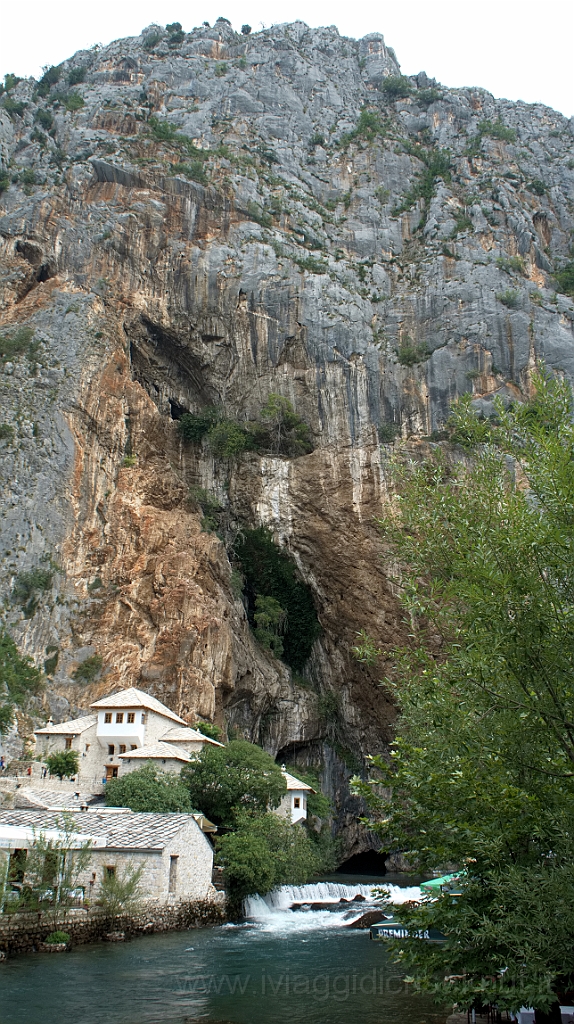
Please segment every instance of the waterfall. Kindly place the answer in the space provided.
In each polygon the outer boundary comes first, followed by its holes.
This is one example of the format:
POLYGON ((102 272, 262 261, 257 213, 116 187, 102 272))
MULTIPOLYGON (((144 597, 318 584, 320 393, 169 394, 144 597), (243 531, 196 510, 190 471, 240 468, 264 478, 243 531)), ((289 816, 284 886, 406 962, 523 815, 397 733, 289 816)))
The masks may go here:
POLYGON ((381 902, 377 898, 377 890, 384 888, 389 894, 390 902, 396 904, 421 898, 419 886, 402 887, 391 885, 356 884, 352 885, 334 882, 318 882, 299 886, 286 885, 272 891, 265 896, 252 896, 245 900, 245 916, 263 930, 274 931, 306 931, 319 928, 335 928, 347 926, 368 911, 382 907, 381 902), (292 909, 293 905, 307 905, 300 909, 292 909), (352 902, 357 895, 363 897, 360 901, 352 902))

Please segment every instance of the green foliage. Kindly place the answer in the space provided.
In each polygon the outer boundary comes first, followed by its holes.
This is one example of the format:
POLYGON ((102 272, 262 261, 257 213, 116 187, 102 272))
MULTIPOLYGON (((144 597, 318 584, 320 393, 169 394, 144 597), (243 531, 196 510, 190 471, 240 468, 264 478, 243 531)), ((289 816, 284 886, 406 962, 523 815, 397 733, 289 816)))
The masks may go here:
POLYGON ((431 105, 441 99, 442 95, 440 91, 434 88, 429 88, 425 89, 417 90, 414 96, 417 103, 426 109, 431 105))
POLYGON ((115 918, 122 914, 128 914, 132 915, 138 912, 147 893, 141 881, 145 865, 126 864, 122 871, 104 872, 98 892, 98 902, 103 908, 109 917, 115 918))
POLYGON ((84 660, 72 673, 72 678, 77 682, 83 682, 87 684, 91 683, 97 678, 101 671, 103 666, 103 658, 99 655, 93 655, 84 660))
POLYGON ((280 454, 292 457, 310 453, 313 449, 309 427, 295 412, 291 402, 283 396, 275 393, 270 393, 267 400, 260 413, 260 417, 268 427, 268 438, 260 441, 264 445, 266 439, 271 451, 275 454, 280 454))
POLYGON ((536 179, 531 180, 527 186, 528 190, 535 194, 539 196, 543 196, 548 191, 547 187, 544 182, 540 179, 534 178, 536 179))
POLYGON ((351 649, 354 658, 359 662, 370 666, 375 664, 382 651, 373 638, 367 634, 365 630, 361 630, 356 634, 357 642, 351 649))
POLYGON ((53 118, 51 113, 46 109, 39 107, 36 111, 34 119, 43 128, 47 131, 51 129, 53 125, 53 118))
POLYGON ((473 230, 473 223, 471 218, 464 210, 456 213, 455 221, 455 225, 451 233, 451 238, 455 238, 460 233, 473 230))
POLYGON ((226 62, 218 62, 215 67, 215 73, 214 71, 216 77, 222 77, 226 75, 228 70, 228 66, 226 62))
POLYGON ((65 777, 75 776, 79 769, 79 755, 77 751, 72 749, 56 752, 46 755, 45 762, 48 767, 51 776, 57 776, 61 780, 65 777))
POLYGON ((520 307, 520 292, 510 289, 508 289, 501 293, 496 293, 496 299, 508 308, 515 309, 520 307))
POLYGON ((187 788, 193 805, 200 808, 207 817, 218 825, 235 826, 243 814, 258 815, 278 806, 286 789, 286 783, 279 767, 270 756, 258 746, 242 740, 235 740, 220 748, 207 743, 193 761, 182 769, 181 779, 187 788))
POLYGON ((62 99, 67 110, 71 112, 75 112, 82 108, 85 104, 84 100, 78 92, 70 92, 62 99))
POLYGON ((222 420, 211 428, 208 435, 209 447, 214 457, 220 459, 228 459, 236 457, 246 449, 248 443, 246 431, 238 424, 230 420, 222 420))
POLYGON ((12 73, 7 73, 4 77, 4 84, 3 91, 8 92, 18 84, 22 79, 22 78, 12 73))
POLYGON ((13 440, 14 436, 14 428, 10 425, 6 423, 0 423, 0 440, 13 440))
POLYGON ((295 565, 287 553, 279 549, 266 529, 262 527, 252 530, 245 530, 240 536, 235 547, 235 552, 245 577, 249 620, 253 625, 257 597, 272 597, 286 613, 286 621, 282 638, 283 648, 283 659, 289 666, 297 671, 302 669, 310 654, 314 642, 321 630, 318 621, 310 589, 298 576, 295 565))
POLYGON ((270 227, 272 224, 272 216, 264 210, 260 205, 250 200, 247 205, 247 212, 250 219, 264 227, 270 227))
POLYGON ((205 412, 198 414, 185 413, 177 422, 177 428, 183 440, 193 443, 199 443, 209 431, 218 422, 218 415, 216 410, 208 408, 205 412))
POLYGON ((359 119, 355 128, 349 132, 343 134, 339 141, 339 145, 345 148, 351 143, 359 139, 369 142, 373 142, 378 137, 384 137, 388 126, 388 122, 382 122, 377 111, 370 111, 363 107, 360 113, 359 119))
POLYGON ((328 273, 328 265, 325 261, 319 260, 312 256, 304 257, 291 256, 292 261, 302 270, 312 274, 322 275, 328 273))
POLYGON ((210 738, 219 741, 221 736, 221 731, 220 727, 210 722, 200 720, 195 725, 196 730, 210 738))
POLYGON ((149 763, 143 767, 121 777, 109 779, 106 783, 106 806, 129 807, 133 812, 165 813, 172 812, 189 813, 193 810, 188 790, 180 775, 163 771, 149 763))
POLYGON ((426 211, 435 192, 435 178, 441 178, 448 184, 451 180, 451 155, 449 150, 443 149, 425 148, 419 145, 414 146, 408 143, 405 150, 423 162, 424 170, 417 173, 413 186, 405 196, 402 202, 393 212, 399 214, 412 208, 419 199, 423 200, 426 211))
POLYGON ((154 49, 157 44, 161 41, 162 37, 162 32, 155 31, 148 34, 145 38, 142 45, 144 50, 148 52, 154 49))
POLYGON ((325 145, 325 135, 319 132, 315 132, 310 138, 308 142, 309 148, 313 148, 317 146, 321 146, 321 147, 325 145))
POLYGON ((328 690, 319 695, 317 701, 317 710, 319 718, 323 723, 335 723, 341 718, 341 702, 340 695, 334 691, 328 690))
POLYGON ((410 96, 413 91, 412 85, 406 76, 399 75, 386 77, 382 82, 381 89, 388 98, 394 100, 410 96))
POLYGON ((223 510, 222 506, 218 498, 213 494, 202 488, 194 486, 190 488, 189 495, 194 504, 199 507, 204 514, 201 523, 202 529, 207 532, 217 532, 219 525, 219 515, 223 510))
POLYGON ((22 354, 26 353, 30 359, 35 350, 32 341, 34 330, 28 327, 20 327, 9 335, 0 335, 0 360, 5 361, 12 360, 22 354))
POLYGON ((20 572, 15 579, 12 592, 12 600, 21 606, 26 618, 30 618, 35 612, 40 594, 49 591, 52 586, 55 571, 53 567, 45 568, 37 567, 29 571, 20 572))
POLYGON ((243 24, 241 28, 241 33, 245 35, 249 35, 251 32, 251 26, 247 24, 243 24))
MULTIPOLYGON (((9 188, 10 184, 10 179, 7 172, 0 170, 0 195, 9 188)), ((3 340, 0 336, 0 345, 3 340)))
POLYGON ((12 99, 12 97, 6 94, 0 104, 13 120, 14 116, 22 117, 25 111, 27 104, 23 102, 19 102, 12 99))
POLYGON ((409 617, 409 648, 396 652, 397 673, 387 683, 402 712, 391 759, 375 758, 377 785, 388 786, 391 799, 371 791, 371 808, 385 848, 400 849, 423 870, 454 864, 467 867, 461 894, 396 909, 411 935, 393 946, 403 970, 412 972, 418 985, 466 1008, 476 1000, 514 1011, 525 1004, 546 1012, 574 983, 571 952, 574 933, 574 769, 572 655, 574 648, 574 577, 572 556, 572 527, 574 516, 574 429, 571 392, 566 382, 537 374, 535 400, 506 410, 498 403, 499 424, 489 443, 467 463, 446 461, 439 452, 415 466, 396 465, 394 482, 400 498, 380 525, 400 565, 403 602, 409 617), (443 944, 421 943, 415 933, 436 926, 448 937, 443 944))
POLYGON ((190 180, 195 181, 203 185, 207 185, 209 181, 208 176, 204 168, 202 161, 198 159, 190 162, 179 162, 172 165, 171 170, 175 175, 182 175, 190 180))
POLYGON ((495 139, 510 142, 516 142, 516 130, 506 127, 499 117, 495 123, 489 120, 483 120, 478 123, 478 131, 481 136, 488 136, 495 139))
POLYGON ((261 646, 271 651, 275 657, 281 658, 283 651, 283 644, 280 634, 284 631, 286 620, 286 613, 277 601, 272 597, 257 596, 255 602, 255 611, 253 617, 255 626, 254 634, 261 646))
POLYGON ((13 640, 6 631, 2 630, 0 634, 0 687, 0 736, 6 733, 11 726, 14 719, 14 712, 16 708, 26 709, 31 696, 37 695, 42 691, 43 685, 41 673, 34 665, 30 658, 21 656, 13 640))
POLYGON ((554 274, 558 290, 562 293, 574 297, 574 259, 563 266, 562 269, 554 274))
POLYGON ((82 83, 85 81, 87 70, 85 67, 80 67, 71 69, 67 76, 68 80, 68 84, 73 87, 74 86, 82 83))
POLYGON ((46 68, 42 77, 39 81, 36 90, 39 96, 45 97, 49 94, 51 87, 59 81, 62 73, 62 68, 59 66, 52 66, 47 68, 46 68))
POLYGON ((274 814, 263 814, 257 817, 243 819, 234 833, 219 837, 216 841, 218 857, 224 869, 224 878, 231 907, 240 913, 242 901, 248 896, 256 893, 265 894, 277 886, 288 884, 303 884, 321 869, 321 863, 317 850, 303 825, 291 825, 289 821, 274 814))
POLYGON ((51 645, 46 648, 46 653, 48 656, 44 662, 44 673, 48 676, 53 675, 57 667, 59 659, 59 650, 57 646, 51 645))
POLYGON ((524 273, 524 261, 522 257, 518 256, 513 256, 511 257, 500 257, 496 259, 496 264, 498 268, 508 273, 513 272, 524 273))
POLYGON ((394 442, 396 438, 400 433, 400 427, 394 423, 384 422, 378 425, 377 430, 379 441, 382 444, 389 444, 394 442))
POLYGON ((472 409, 472 395, 467 394, 462 396, 452 404, 450 416, 446 424, 449 438, 453 443, 458 444, 469 451, 478 445, 487 443, 491 440, 493 428, 492 421, 479 417, 472 409))
POLYGON ((69 943, 71 938, 69 933, 61 930, 55 930, 48 935, 44 940, 44 944, 56 944, 69 943))
POLYGON ((406 366, 411 366, 427 360, 432 354, 426 344, 417 344, 410 339, 406 339, 399 346, 397 350, 397 357, 400 364, 406 366))
POLYGON ((77 834, 80 830, 70 813, 63 812, 54 825, 61 835, 56 839, 47 839, 43 832, 34 833, 33 845, 29 847, 24 866, 25 874, 19 901, 13 909, 42 911, 42 921, 51 924, 53 935, 61 922, 65 920, 70 908, 77 901, 77 892, 84 878, 92 854, 90 841, 78 844, 77 834))
POLYGON ((181 23, 176 22, 166 25, 166 30, 168 33, 168 46, 172 48, 176 47, 184 41, 185 37, 185 32, 183 31, 181 23))

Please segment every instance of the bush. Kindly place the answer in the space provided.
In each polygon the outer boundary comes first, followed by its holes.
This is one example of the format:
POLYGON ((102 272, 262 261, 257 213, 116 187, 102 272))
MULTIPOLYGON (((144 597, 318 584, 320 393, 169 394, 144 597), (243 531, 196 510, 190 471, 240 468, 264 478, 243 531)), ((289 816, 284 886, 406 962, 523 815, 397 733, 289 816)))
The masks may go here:
POLYGON ((408 339, 402 343, 397 350, 397 357, 400 364, 406 366, 411 366, 427 360, 432 353, 425 344, 415 344, 412 340, 408 339))
POLYGON ((219 741, 221 734, 221 729, 213 723, 203 721, 199 721, 195 724, 194 728, 206 736, 217 741, 219 741))
POLYGON ((472 396, 467 394, 454 402, 451 408, 451 413, 446 424, 450 439, 453 443, 458 444, 469 450, 480 444, 488 443, 492 436, 493 423, 489 420, 479 417, 474 411, 471 405, 472 396))
POLYGON ((145 864, 128 864, 120 871, 105 872, 98 893, 98 902, 112 919, 127 913, 132 915, 137 912, 147 892, 141 884, 141 880, 144 870, 145 864))
POLYGON ((519 308, 520 304, 520 294, 517 290, 507 289, 505 292, 496 294, 496 299, 507 307, 511 309, 519 308))
POLYGON ((284 610, 274 598, 259 596, 255 600, 254 624, 255 622, 254 634, 261 646, 272 652, 275 657, 280 658, 283 653, 283 645, 280 635, 284 630, 286 619, 286 614, 284 610))
POLYGON ((162 33, 156 31, 148 34, 145 38, 143 42, 143 49, 149 52, 161 41, 162 37, 162 33))
POLYGON ((194 443, 199 443, 209 431, 218 422, 218 415, 216 410, 208 408, 205 412, 198 414, 185 413, 177 422, 177 428, 183 440, 194 443))
POLYGON ((250 219, 264 227, 270 227, 272 224, 272 217, 258 204, 250 200, 247 205, 247 212, 250 219))
POLYGON ((515 142, 517 137, 514 129, 506 127, 499 117, 495 123, 489 120, 482 120, 478 125, 478 131, 481 136, 488 136, 498 140, 510 142, 515 142))
POLYGON ((22 117, 26 108, 27 104, 23 102, 18 102, 14 100, 7 94, 3 100, 2 99, 1 105, 12 119, 16 115, 22 117))
POLYGON ((12 592, 12 598, 23 610, 26 618, 30 618, 36 609, 38 601, 38 594, 51 590, 55 569, 37 567, 31 570, 19 573, 16 577, 12 592))
POLYGON ((468 231, 473 229, 473 224, 472 220, 468 214, 464 212, 460 212, 456 214, 455 225, 451 233, 451 238, 455 238, 460 233, 468 231))
POLYGON ((244 740, 235 740, 222 747, 206 744, 199 755, 195 756, 193 761, 182 769, 181 778, 186 787, 193 805, 200 808, 206 816, 218 825, 234 826, 242 814, 265 814, 269 808, 277 808, 286 790, 286 783, 280 769, 271 756, 259 747, 244 740))
POLYGON ((60 944, 65 943, 67 944, 70 940, 70 935, 64 931, 56 930, 49 934, 44 940, 45 944, 60 944))
POLYGON ((385 423, 380 423, 377 429, 379 441, 382 444, 388 444, 393 443, 400 432, 400 427, 397 425, 392 423, 384 422, 385 423))
POLYGON ((383 80, 381 88, 385 95, 390 99, 406 98, 411 95, 413 89, 411 84, 406 76, 398 75, 400 76, 389 76, 383 80))
POLYGON ((0 706, 0 736, 9 730, 12 724, 16 707, 25 709, 31 696, 37 695, 42 691, 43 685, 41 673, 34 665, 31 659, 20 655, 14 642, 8 633, 2 629, 0 633, 0 676, 3 686, 3 691, 0 695, 0 700, 4 702, 0 706))
POLYGON ((241 33, 245 35, 249 35, 251 32, 251 26, 247 24, 243 24, 241 28, 241 33))
POLYGON ((279 549, 266 529, 261 527, 253 530, 245 530, 236 544, 235 553, 244 573, 249 623, 255 625, 256 602, 258 597, 272 597, 287 614, 282 636, 283 650, 283 660, 296 671, 301 671, 310 654, 313 644, 321 631, 310 588, 298 576, 295 564, 286 552, 279 549))
POLYGON ((81 67, 77 68, 74 68, 69 72, 68 77, 68 83, 71 87, 82 83, 85 81, 87 70, 85 67, 81 67))
POLYGON ((62 73, 62 68, 59 66, 51 66, 45 70, 41 79, 39 80, 36 92, 43 98, 49 94, 51 87, 59 81, 62 73))
POLYGON ((82 108, 85 104, 84 100, 80 94, 76 92, 68 93, 63 100, 65 106, 68 111, 73 112, 77 111, 82 108))
POLYGON ((559 271, 554 274, 558 289, 562 293, 574 297, 574 260, 568 263, 559 271))
POLYGON ((451 179, 451 155, 449 149, 426 149, 421 146, 413 146, 409 145, 405 148, 411 155, 422 161, 425 166, 423 171, 418 173, 416 181, 404 198, 402 203, 392 212, 396 215, 409 210, 420 199, 424 200, 425 209, 427 209, 434 194, 436 177, 441 178, 448 184, 451 179))
POLYGON ((185 32, 183 31, 181 23, 176 22, 166 25, 166 30, 168 33, 168 47, 173 48, 181 44, 185 38, 185 32))
POLYGON ((3 361, 11 360, 20 355, 26 352, 30 356, 32 353, 32 341, 34 330, 28 327, 21 327, 16 329, 15 333, 8 335, 0 335, 0 359, 3 361))
POLYGON ((511 257, 500 257, 496 259, 496 264, 498 268, 506 272, 515 272, 524 273, 524 261, 522 257, 518 256, 513 256, 511 257))
POLYGON ((535 194, 539 196, 543 196, 547 191, 547 187, 544 182, 540 179, 533 179, 527 186, 528 190, 535 194))
POLYGON ((53 122, 53 117, 51 113, 47 110, 43 108, 38 108, 35 114, 34 120, 43 128, 47 131, 52 128, 53 122))
POLYGON ((414 96, 415 99, 418 104, 426 108, 441 99, 441 92, 434 88, 429 88, 427 89, 417 90, 414 96))
POLYGON ((5 171, 0 171, 0 194, 7 190, 10 185, 10 179, 8 175, 5 171))
POLYGON ((189 163, 183 163, 179 162, 171 166, 171 171, 176 175, 181 175, 189 179, 207 186, 209 180, 201 160, 196 160, 189 163))
POLYGON ((357 139, 362 139, 368 142, 372 142, 378 136, 384 137, 386 129, 386 124, 382 123, 378 112, 368 110, 364 107, 361 111, 356 127, 352 131, 343 134, 339 142, 340 146, 345 147, 357 139))
POLYGON ((0 440, 12 440, 14 437, 14 428, 10 425, 6 423, 0 423, 0 440))
POLYGON ((150 763, 120 778, 112 778, 107 781, 105 793, 107 806, 128 807, 135 812, 162 813, 176 812, 181 813, 191 813, 193 809, 187 788, 179 774, 163 771, 150 763))
POLYGON ((228 66, 226 62, 221 62, 216 64, 215 69, 215 77, 222 77, 226 75, 228 70, 228 66))
POLYGON ((0 96, 2 91, 8 92, 18 84, 22 79, 22 78, 12 73, 7 73, 4 77, 4 84, 3 91, 1 85, 0 88, 0 96))
POLYGON ((76 668, 72 674, 72 678, 77 682, 84 682, 88 684, 94 681, 100 673, 103 666, 103 658, 99 655, 93 655, 85 660, 76 668))
POLYGON ((232 458, 240 454, 246 449, 248 442, 246 432, 237 423, 227 420, 223 420, 211 428, 208 435, 209 446, 212 453, 215 458, 232 458))
POLYGON ((79 769, 79 753, 75 750, 70 749, 50 754, 46 756, 45 761, 48 767, 51 776, 57 776, 61 780, 65 777, 75 776, 79 769))

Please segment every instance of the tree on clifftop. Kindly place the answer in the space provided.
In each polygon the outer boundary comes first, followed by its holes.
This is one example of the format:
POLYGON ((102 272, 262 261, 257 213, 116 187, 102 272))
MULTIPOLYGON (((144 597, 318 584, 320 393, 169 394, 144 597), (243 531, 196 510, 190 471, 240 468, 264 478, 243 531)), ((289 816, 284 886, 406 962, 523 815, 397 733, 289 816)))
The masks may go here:
POLYGON ((409 613, 410 646, 398 653, 398 671, 389 685, 402 712, 390 759, 374 758, 375 777, 393 789, 388 800, 366 785, 356 787, 369 798, 375 825, 387 849, 401 849, 424 870, 456 864, 467 872, 459 894, 397 908, 412 937, 394 944, 397 957, 421 987, 464 1007, 491 1002, 511 1010, 534 1005, 540 1020, 570 998, 574 983, 574 683, 574 431, 570 390, 565 384, 541 374, 535 379, 536 397, 527 404, 498 410, 498 423, 478 438, 468 402, 455 407, 451 424, 468 449, 476 439, 472 461, 437 454, 425 462, 395 469, 398 498, 381 524, 387 546, 400 563, 403 602, 409 613), (421 942, 416 933, 431 926, 447 935, 443 944, 421 942))

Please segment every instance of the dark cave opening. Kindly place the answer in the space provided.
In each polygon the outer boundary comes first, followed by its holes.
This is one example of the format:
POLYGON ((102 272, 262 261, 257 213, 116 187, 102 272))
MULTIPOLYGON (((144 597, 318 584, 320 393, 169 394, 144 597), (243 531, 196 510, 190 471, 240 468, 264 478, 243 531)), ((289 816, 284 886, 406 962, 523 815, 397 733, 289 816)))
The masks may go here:
POLYGON ((169 401, 170 411, 170 415, 172 420, 180 420, 182 416, 189 412, 189 409, 186 408, 177 403, 175 400, 170 398, 169 401))
POLYGON ((337 873, 347 874, 381 875, 386 874, 385 857, 385 853, 372 850, 368 850, 354 855, 349 858, 340 865, 337 869, 337 873))

